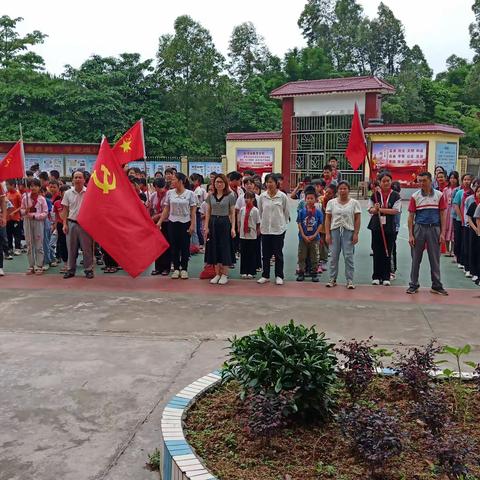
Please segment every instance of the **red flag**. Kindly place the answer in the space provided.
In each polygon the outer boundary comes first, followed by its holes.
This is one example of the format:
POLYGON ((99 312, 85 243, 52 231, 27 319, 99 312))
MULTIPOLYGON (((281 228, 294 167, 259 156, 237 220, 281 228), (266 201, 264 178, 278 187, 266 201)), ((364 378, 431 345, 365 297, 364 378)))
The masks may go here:
POLYGON ((113 152, 115 156, 121 164, 122 166, 130 162, 145 158, 146 157, 143 127, 143 120, 141 119, 132 126, 116 143, 113 148, 113 152))
POLYGON ((348 144, 345 154, 350 164, 355 171, 363 164, 368 153, 362 123, 357 104, 355 103, 354 115, 348 144))
POLYGON ((115 156, 106 139, 101 142, 100 148, 78 217, 78 222, 118 263, 126 271, 134 278, 141 273, 159 256, 168 248, 168 243, 149 216, 146 209, 115 156))
POLYGON ((23 141, 19 140, 6 155, 0 163, 0 181, 4 180, 9 179, 21 178, 25 176, 25 172, 24 165, 25 158, 23 145, 23 141))

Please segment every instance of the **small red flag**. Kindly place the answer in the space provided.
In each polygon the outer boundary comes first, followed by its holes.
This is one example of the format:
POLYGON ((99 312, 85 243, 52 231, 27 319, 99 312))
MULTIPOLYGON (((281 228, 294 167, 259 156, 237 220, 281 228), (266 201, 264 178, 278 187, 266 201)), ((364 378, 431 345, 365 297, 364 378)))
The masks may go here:
POLYGON ((0 163, 0 181, 10 179, 21 178, 25 176, 25 170, 24 165, 25 157, 24 152, 23 141, 19 140, 10 150, 3 159, 0 163))
POLYGON ((345 154, 350 164, 354 170, 357 170, 364 162, 368 152, 362 124, 357 104, 355 103, 354 115, 348 144, 345 154))
POLYGON ((145 158, 146 156, 145 145, 144 141, 143 120, 141 119, 132 126, 116 143, 113 148, 113 152, 115 156, 121 164, 122 166, 130 162, 145 158))
POLYGON ((106 139, 101 144, 98 155, 78 217, 78 222, 118 263, 126 271, 134 278, 141 273, 158 257, 169 247, 168 243, 160 231, 149 216, 145 207, 114 154, 106 139))

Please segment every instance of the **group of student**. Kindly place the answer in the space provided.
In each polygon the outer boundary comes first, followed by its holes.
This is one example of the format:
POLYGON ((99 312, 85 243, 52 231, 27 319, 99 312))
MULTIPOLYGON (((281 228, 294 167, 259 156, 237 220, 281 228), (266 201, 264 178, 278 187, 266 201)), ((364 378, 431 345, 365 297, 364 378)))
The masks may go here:
MULTIPOLYGON (((269 174, 263 179, 252 171, 232 172, 227 175, 212 172, 207 182, 199 173, 187 176, 173 168, 156 173, 151 188, 140 168, 127 168, 126 173, 151 216, 171 246, 156 260, 152 275, 170 275, 174 279, 188 279, 188 265, 192 253, 205 253, 205 267, 200 278, 209 278, 212 284, 225 285, 229 280, 229 271, 240 258, 240 274, 243 279, 254 279, 261 272, 257 282, 262 285, 270 281, 270 267, 274 264, 274 283, 281 286, 284 282, 284 241, 290 218, 290 208, 287 194, 283 190, 282 174, 269 174)), ((29 265, 27 273, 41 275, 47 269, 63 263, 61 271, 66 279, 75 276, 79 249, 84 253, 82 260, 86 278, 93 278, 94 262, 103 266, 105 273, 115 273, 121 268, 107 252, 95 243, 76 221, 89 178, 88 172, 77 171, 72 174, 72 186, 63 184, 57 171, 48 172, 27 172, 27 178, 21 181, 9 180, 0 189, 0 275, 3 275, 3 257, 9 259, 22 253, 22 237, 25 241, 29 265)), ((417 293, 419 270, 425 248, 430 262, 433 293, 447 295, 440 278, 441 247, 478 286, 480 275, 480 182, 467 173, 460 180, 457 172, 447 173, 438 167, 433 177, 428 171, 417 175, 420 188, 410 199, 408 225, 412 259, 411 278, 407 293, 417 293)), ((328 270, 329 279, 325 286, 332 288, 337 285, 340 254, 344 257, 346 289, 354 289, 355 246, 358 242, 361 222, 361 207, 359 201, 350 197, 350 185, 342 177, 337 167, 337 158, 331 157, 320 178, 305 177, 288 196, 297 200, 298 254, 297 281, 303 281, 308 277, 318 283, 320 274, 328 270)), ((372 186, 368 206, 373 262, 372 284, 388 286, 394 278, 397 266, 396 245, 402 207, 399 182, 394 182, 390 172, 381 172, 372 186)))

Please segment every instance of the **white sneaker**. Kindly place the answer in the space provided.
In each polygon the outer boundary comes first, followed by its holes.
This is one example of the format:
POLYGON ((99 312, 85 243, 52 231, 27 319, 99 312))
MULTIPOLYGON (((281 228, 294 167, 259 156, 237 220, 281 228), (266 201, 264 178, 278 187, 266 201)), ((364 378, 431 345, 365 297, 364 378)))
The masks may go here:
POLYGON ((180 271, 178 270, 174 270, 171 276, 172 279, 179 279, 180 277, 180 271))
POLYGON ((221 277, 219 276, 221 275, 217 275, 211 279, 210 282, 212 284, 217 284, 219 281, 221 277))
POLYGON ((468 278, 472 278, 472 274, 471 273, 467 271, 465 274, 465 277, 468 278))
POLYGON ((228 283, 228 278, 227 276, 222 274, 219 281, 218 280, 218 284, 224 285, 228 283))
POLYGON ((243 279, 247 279, 248 278, 247 274, 242 274, 241 277, 243 279))
POLYGON ((180 274, 180 278, 183 279, 188 279, 189 277, 188 272, 185 270, 181 270, 180 274))
POLYGON ((380 280, 376 279, 375 278, 372 282, 372 285, 380 285, 380 280))
POLYGON ((476 275, 472 277, 472 281, 475 282, 477 281, 479 277, 476 275))
POLYGON ((337 285, 336 281, 337 280, 332 278, 332 279, 329 280, 329 282, 327 282, 325 286, 328 288, 332 288, 336 286, 337 285))
POLYGON ((14 251, 14 255, 16 256, 20 256, 22 254, 21 250, 17 249, 15 250, 14 251))
POLYGON ((457 267, 460 269, 464 269, 464 266, 460 264, 457 264, 457 267))
POLYGON ((4 269, 0 268, 0 276, 4 276, 5 275, 3 270, 4 269))
POLYGON ((346 288, 349 289, 354 289, 356 288, 352 281, 348 281, 346 285, 346 288))
POLYGON ((253 279, 256 277, 254 275, 248 274, 247 277, 247 279, 253 279))
POLYGON ((277 284, 275 285, 282 285, 284 284, 284 280, 280 277, 276 277, 275 283, 277 284))
POLYGON ((48 266, 50 265, 46 264, 43 266, 43 271, 48 271, 50 267, 48 266))
POLYGON ((390 286, 391 284, 391 282, 387 280, 385 280, 384 282, 383 280, 383 285, 386 286, 390 286))
POLYGON ((257 280, 258 285, 259 284, 264 284, 269 282, 269 279, 265 278, 266 277, 262 277, 257 280))

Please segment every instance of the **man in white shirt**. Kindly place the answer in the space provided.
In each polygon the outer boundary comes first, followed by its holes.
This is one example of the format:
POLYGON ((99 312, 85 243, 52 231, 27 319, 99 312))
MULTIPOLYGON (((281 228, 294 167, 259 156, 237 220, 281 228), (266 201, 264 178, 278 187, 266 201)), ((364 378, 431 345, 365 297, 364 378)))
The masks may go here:
POLYGON ((63 224, 63 230, 67 237, 68 263, 68 269, 63 278, 66 279, 74 277, 76 272, 78 249, 82 248, 85 274, 86 278, 90 279, 94 277, 93 268, 93 240, 78 223, 77 219, 86 190, 84 172, 80 171, 75 171, 72 176, 73 184, 73 188, 65 192, 61 203, 64 208, 61 213, 63 224))

